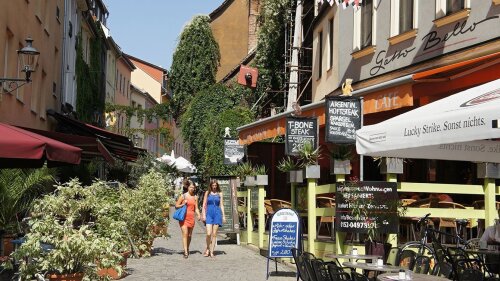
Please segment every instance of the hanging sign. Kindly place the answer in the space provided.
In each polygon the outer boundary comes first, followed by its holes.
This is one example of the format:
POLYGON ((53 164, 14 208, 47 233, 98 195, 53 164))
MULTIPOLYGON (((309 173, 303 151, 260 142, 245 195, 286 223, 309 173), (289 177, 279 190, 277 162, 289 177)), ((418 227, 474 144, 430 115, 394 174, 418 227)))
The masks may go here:
POLYGON ((341 144, 350 144, 356 142, 356 132, 361 126, 361 117, 362 115, 360 99, 353 97, 334 96, 336 97, 329 97, 326 99, 325 118, 325 134, 326 142, 341 144))
POLYGON ((343 232, 368 233, 370 229, 374 229, 378 233, 397 233, 399 224, 398 210, 399 198, 397 194, 397 183, 393 182, 359 181, 361 182, 338 182, 336 185, 336 211, 335 228, 339 231, 343 232))
POLYGON ((284 208, 277 211, 273 216, 270 224, 269 247, 268 258, 287 257, 293 257, 291 250, 293 248, 299 249, 300 238, 300 230, 299 217, 295 210, 284 208))
POLYGON ((313 144, 313 148, 316 149, 318 145, 318 125, 316 117, 312 118, 302 117, 287 117, 286 120, 285 152, 286 155, 298 155, 298 152, 307 141, 313 144))
POLYGON ((241 162, 242 160, 245 156, 245 152, 244 145, 240 145, 238 139, 234 139, 226 138, 224 140, 224 162, 222 162, 226 165, 235 165, 241 162))

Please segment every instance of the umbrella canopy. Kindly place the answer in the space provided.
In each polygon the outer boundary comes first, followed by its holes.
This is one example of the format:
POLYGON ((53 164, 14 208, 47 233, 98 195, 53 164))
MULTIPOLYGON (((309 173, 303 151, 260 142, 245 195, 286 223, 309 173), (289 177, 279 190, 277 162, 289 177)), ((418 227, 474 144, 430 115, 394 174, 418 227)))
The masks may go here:
POLYGON ((196 167, 190 162, 186 159, 181 156, 180 155, 177 159, 176 157, 174 164, 177 170, 181 172, 190 173, 195 173, 196 171, 196 167))
POLYGON ((55 140, 29 131, 2 123, 0 123, 0 168, 25 168, 42 167, 46 159, 49 166, 57 166, 67 164, 79 164, 81 159, 81 149, 55 140))
POLYGON ((500 163, 500 129, 498 125, 500 117, 500 79, 478 86, 442 99, 374 125, 366 126, 356 132, 356 149, 359 154, 373 156, 451 160, 500 163))

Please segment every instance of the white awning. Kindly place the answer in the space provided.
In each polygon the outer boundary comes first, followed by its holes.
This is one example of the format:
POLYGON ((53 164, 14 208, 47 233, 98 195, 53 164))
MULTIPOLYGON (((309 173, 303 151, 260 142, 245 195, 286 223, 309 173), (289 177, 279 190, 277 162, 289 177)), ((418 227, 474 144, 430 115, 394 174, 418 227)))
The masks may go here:
POLYGON ((500 141, 494 139, 500 139, 500 131, 496 120, 500 119, 500 79, 499 79, 453 95, 421 107, 374 125, 366 126, 356 132, 356 146, 358 154, 373 156, 451 160, 500 163, 500 141))

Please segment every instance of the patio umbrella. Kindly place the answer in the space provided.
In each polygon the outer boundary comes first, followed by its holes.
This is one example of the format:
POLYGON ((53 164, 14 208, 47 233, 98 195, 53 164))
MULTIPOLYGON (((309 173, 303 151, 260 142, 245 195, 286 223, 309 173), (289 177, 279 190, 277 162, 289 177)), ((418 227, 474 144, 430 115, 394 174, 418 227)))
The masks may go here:
POLYGON ((196 167, 190 162, 186 159, 181 156, 180 155, 177 159, 176 157, 174 164, 177 170, 181 172, 190 173, 195 173, 196 171, 196 167))
POLYGON ((47 161, 48 166, 57 166, 69 164, 79 164, 81 159, 81 149, 55 140, 26 130, 6 124, 0 122, 0 168, 32 168, 41 167, 47 161))

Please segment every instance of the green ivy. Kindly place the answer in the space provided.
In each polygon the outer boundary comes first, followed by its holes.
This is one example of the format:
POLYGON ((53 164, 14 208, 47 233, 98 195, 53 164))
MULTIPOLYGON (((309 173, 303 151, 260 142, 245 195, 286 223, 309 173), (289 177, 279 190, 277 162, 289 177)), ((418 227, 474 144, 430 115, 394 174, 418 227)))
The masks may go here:
POLYGON ((95 115, 103 116, 105 105, 104 88, 103 90, 105 76, 104 69, 102 65, 102 61, 103 47, 105 36, 100 26, 92 22, 90 24, 94 25, 96 31, 98 31, 96 37, 90 40, 90 60, 88 65, 83 58, 82 35, 80 31, 78 39, 76 65, 77 91, 76 110, 79 120, 103 127, 104 123, 102 119, 96 124, 95 115))
POLYGON ((242 107, 235 107, 226 110, 219 114, 213 115, 208 121, 201 134, 205 149, 204 150, 204 156, 202 164, 199 168, 202 172, 204 176, 217 175, 231 175, 237 166, 223 165, 224 153, 224 144, 223 137, 226 126, 230 128, 232 132, 236 133, 236 128, 254 121, 254 114, 248 108, 242 107))
POLYGON ((286 54, 285 44, 285 24, 287 20, 288 9, 290 8, 290 0, 264 0, 262 8, 259 18, 260 25, 255 62, 255 66, 259 68, 259 81, 256 91, 257 96, 265 95, 257 108, 259 113, 262 109, 262 105, 269 101, 279 105, 284 104, 284 93, 278 93, 268 94, 267 91, 272 90, 276 91, 284 89, 286 80, 283 70, 285 63, 285 59, 284 54, 286 54))
POLYGON ((216 82, 216 74, 220 59, 219 47, 212 33, 209 16, 199 16, 193 17, 193 20, 185 27, 180 36, 179 42, 173 55, 173 60, 170 72, 170 81, 173 94, 173 101, 172 105, 173 111, 173 115, 176 120, 184 113, 190 101, 200 90, 205 89, 212 85, 216 82))

